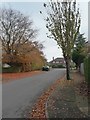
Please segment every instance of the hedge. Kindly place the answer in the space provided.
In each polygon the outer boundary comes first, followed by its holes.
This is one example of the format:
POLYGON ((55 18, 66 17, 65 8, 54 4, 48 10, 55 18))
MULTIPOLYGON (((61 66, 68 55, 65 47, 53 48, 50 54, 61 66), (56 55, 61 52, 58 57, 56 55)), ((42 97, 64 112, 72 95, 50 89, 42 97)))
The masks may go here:
POLYGON ((2 66, 2 73, 15 73, 19 72, 20 68, 18 67, 13 66, 15 67, 3 68, 2 66))
POLYGON ((58 64, 54 64, 53 66, 52 64, 52 68, 65 68, 62 64, 56 65, 58 64))
POLYGON ((86 57, 84 61, 84 69, 85 79, 90 85, 90 55, 86 57))

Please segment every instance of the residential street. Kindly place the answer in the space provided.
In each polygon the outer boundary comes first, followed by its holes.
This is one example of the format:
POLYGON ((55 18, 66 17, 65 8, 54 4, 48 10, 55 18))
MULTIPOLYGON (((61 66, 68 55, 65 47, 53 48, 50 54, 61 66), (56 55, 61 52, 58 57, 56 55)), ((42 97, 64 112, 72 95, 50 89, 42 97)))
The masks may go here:
POLYGON ((55 80, 59 79, 64 75, 65 71, 65 69, 53 69, 53 70, 46 72, 45 72, 41 74, 32 76, 33 77, 24 78, 21 80, 14 81, 7 83, 3 84, 2 87, 2 113, 3 118, 20 118, 24 117, 24 115, 28 110, 30 111, 38 98, 49 86, 53 84, 54 81, 55 83, 55 80))
POLYGON ((90 118, 88 102, 90 94, 90 37, 90 33, 88 36, 89 31, 88 26, 88 22, 90 18, 88 12, 90 9, 90 2, 86 0, 87 1, 79 2, 79 4, 76 0, 70 1, 66 1, 62 2, 58 0, 54 2, 53 0, 38 2, 24 1, 26 2, 13 2, 7 3, 10 1, 4 2, 6 1, 1 0, 0 5, 0 78, 1 76, 0 85, 0 94, 1 98, 0 103, 1 101, 0 107, 1 109, 0 114, 0 118, 5 119, 38 119, 42 120, 43 119, 47 120, 52 118, 59 119, 72 119, 70 118, 79 119, 77 118, 86 119, 90 118))

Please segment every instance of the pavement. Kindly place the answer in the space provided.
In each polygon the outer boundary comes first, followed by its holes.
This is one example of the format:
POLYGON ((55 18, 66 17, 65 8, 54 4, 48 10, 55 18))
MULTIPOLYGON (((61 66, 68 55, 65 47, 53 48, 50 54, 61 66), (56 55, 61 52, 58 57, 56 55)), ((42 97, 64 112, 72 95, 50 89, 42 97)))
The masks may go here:
POLYGON ((79 94, 74 90, 76 90, 75 88, 77 84, 79 84, 82 78, 83 77, 81 77, 77 74, 74 76, 72 77, 76 77, 75 76, 77 77, 73 79, 75 80, 72 80, 66 81, 65 78, 61 82, 54 91, 49 97, 46 103, 46 116, 48 119, 49 120, 51 118, 56 119, 54 118, 61 119, 59 118, 63 119, 61 118, 65 119, 68 118, 68 119, 72 118, 76 119, 78 118, 88 120, 86 119, 90 119, 90 115, 88 113, 88 97, 84 96, 83 96, 79 94))

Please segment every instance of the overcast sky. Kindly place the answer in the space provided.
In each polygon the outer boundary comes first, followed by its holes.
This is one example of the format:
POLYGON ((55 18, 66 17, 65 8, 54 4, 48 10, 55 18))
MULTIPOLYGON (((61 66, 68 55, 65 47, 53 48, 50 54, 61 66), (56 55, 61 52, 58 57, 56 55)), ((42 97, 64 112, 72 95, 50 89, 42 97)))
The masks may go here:
MULTIPOLYGON (((57 41, 55 41, 51 39, 47 38, 46 33, 48 33, 48 31, 45 27, 45 21, 43 20, 43 16, 39 13, 40 9, 42 11, 44 11, 43 4, 42 0, 39 0, 39 2, 36 2, 36 0, 32 0, 35 2, 33 2, 30 0, 6 0, 7 1, 6 3, 5 0, 4 0, 0 0, 1 2, 0 1, 0 7, 10 8, 21 11, 23 14, 31 16, 30 17, 30 19, 32 19, 34 23, 34 27, 38 29, 39 29, 38 35, 36 39, 37 40, 41 42, 43 42, 43 43, 45 47, 45 49, 43 51, 48 61, 52 60, 52 57, 62 57, 62 52, 60 48, 59 50, 56 42, 57 41), (3 2, 1 1, 3 1, 5 1, 3 2)), ((76 0, 81 2, 78 3, 79 5, 81 16, 81 26, 80 31, 81 33, 85 33, 85 36, 88 40, 88 0, 83 0, 83 2, 80 1, 80 0, 76 0)))

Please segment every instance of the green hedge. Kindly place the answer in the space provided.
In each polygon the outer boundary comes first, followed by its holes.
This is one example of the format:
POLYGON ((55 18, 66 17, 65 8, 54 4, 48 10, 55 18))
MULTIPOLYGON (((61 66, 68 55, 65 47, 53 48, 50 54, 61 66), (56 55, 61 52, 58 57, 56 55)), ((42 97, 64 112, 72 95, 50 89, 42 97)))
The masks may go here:
POLYGON ((61 65, 54 64, 53 66, 52 64, 52 68, 66 68, 64 66, 60 64, 61 65))
POLYGON ((13 66, 13 67, 6 68, 2 68, 2 72, 5 73, 14 73, 19 72, 20 68, 18 67, 13 66))
POLYGON ((32 63, 31 70, 33 71, 37 70, 41 70, 43 65, 39 65, 34 63, 32 63))
POLYGON ((89 56, 85 58, 84 63, 84 69, 85 79, 90 85, 90 56, 89 56))

